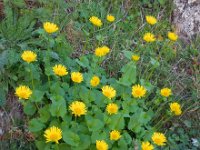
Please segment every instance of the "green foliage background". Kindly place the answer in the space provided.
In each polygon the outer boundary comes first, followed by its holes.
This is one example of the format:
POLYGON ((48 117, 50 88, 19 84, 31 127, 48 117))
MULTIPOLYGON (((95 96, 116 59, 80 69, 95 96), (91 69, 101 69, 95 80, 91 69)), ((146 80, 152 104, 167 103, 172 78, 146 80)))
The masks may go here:
MULTIPOLYGON (((142 39, 143 34, 150 30, 156 34, 166 38, 166 33, 172 29, 170 19, 173 8, 172 4, 165 0, 154 0, 150 2, 145 0, 124 1, 122 0, 117 1, 113 0, 107 1, 78 1, 50 0, 37 0, 29 9, 24 0, 4 0, 4 18, 0 24, 0 87, 0 105, 3 106, 6 101, 6 94, 20 84, 32 81, 25 77, 32 69, 34 76, 34 82, 36 86, 47 81, 43 77, 41 81, 42 74, 40 74, 41 68, 44 69, 43 63, 45 66, 45 73, 52 76, 50 64, 45 60, 46 50, 50 49, 54 50, 49 53, 52 63, 59 62, 63 62, 71 65, 69 69, 73 68, 87 70, 90 68, 96 69, 96 66, 90 66, 89 60, 85 57, 84 53, 91 53, 98 46, 103 44, 112 47, 112 53, 103 61, 102 65, 105 70, 100 70, 101 73, 107 73, 109 77, 121 77, 119 82, 127 86, 132 82, 123 73, 128 71, 137 69, 137 73, 138 81, 156 93, 154 86, 159 87, 168 86, 172 87, 175 99, 182 103, 184 112, 183 116, 173 121, 167 121, 160 124, 159 126, 163 131, 168 130, 169 143, 167 149, 198 149, 192 143, 193 139, 199 140, 198 118, 199 114, 199 88, 200 84, 199 69, 199 65, 194 62, 199 62, 199 40, 197 37, 190 46, 180 42, 175 45, 170 45, 168 41, 164 41, 155 45, 144 46, 142 39), (45 21, 51 21, 60 25, 61 33, 54 39, 46 39, 42 37, 43 31, 37 28, 45 21), (88 19, 91 15, 95 15, 105 20, 106 13, 112 13, 116 18, 115 24, 106 26, 98 30, 93 28, 88 19), (35 63, 37 67, 29 66, 22 62, 20 56, 21 52, 26 49, 33 49, 37 52, 41 52, 39 58, 43 61, 35 63), (128 68, 129 64, 121 70, 120 68, 129 61, 125 56, 130 56, 130 53, 136 53, 140 55, 141 59, 136 68, 128 68), (151 14, 160 18, 157 26, 151 29, 145 22, 144 15, 151 14), (73 57, 65 59, 67 55, 73 57), (188 116, 193 116, 189 119, 188 120, 188 116)), ((34 119, 30 121, 30 130, 36 132, 44 128, 43 123, 49 119, 50 115, 55 116, 63 117, 66 112, 66 109, 55 110, 50 108, 50 112, 46 111, 49 107, 56 108, 66 103, 61 97, 47 97, 50 99, 59 99, 59 102, 52 102, 52 106, 47 105, 39 111, 40 116, 40 120, 34 119)), ((79 94, 75 93, 64 83, 60 86, 55 83, 50 90, 54 92, 63 93, 63 90, 71 90, 72 98, 78 95, 83 99, 88 96, 83 94, 88 92, 83 86, 79 94)), ((162 109, 158 109, 154 118, 151 123, 154 124, 160 120, 165 112, 163 108, 167 109, 168 104, 159 99, 152 99, 153 105, 158 106, 162 103, 162 109)), ((73 131, 65 134, 70 136, 62 137, 66 143, 74 146, 81 141, 73 131)), ((32 98, 32 102, 40 102, 43 97, 45 87, 41 87, 32 98)), ((34 115, 37 108, 32 103, 28 103, 24 108, 24 112, 28 115, 34 115)), ((138 115, 133 115, 130 119, 128 127, 135 128, 135 132, 141 131, 140 125, 136 126, 132 124, 138 115)), ((92 125, 89 120, 87 123, 91 125, 91 131, 97 128, 95 124, 101 124, 98 120, 94 120, 92 125)), ((23 145, 22 142, 17 143, 18 148, 20 144, 24 148, 29 149, 27 145, 23 145)), ((130 137, 124 132, 126 140, 130 142, 130 137)), ((127 104, 122 104, 128 111, 127 104)), ((150 102, 146 107, 153 106, 150 102)), ((11 145, 16 145, 14 141, 11 145)), ((123 141, 119 144, 124 145, 123 141)), ((39 141, 37 144, 42 145, 39 141)), ((135 74, 130 75, 135 77, 135 74)), ((98 135, 91 135, 94 137, 98 135)))

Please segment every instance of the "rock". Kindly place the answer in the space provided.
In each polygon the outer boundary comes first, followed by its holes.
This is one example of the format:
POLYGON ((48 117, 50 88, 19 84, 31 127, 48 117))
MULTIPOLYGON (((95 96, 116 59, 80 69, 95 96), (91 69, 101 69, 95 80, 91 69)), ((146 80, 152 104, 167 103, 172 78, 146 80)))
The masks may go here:
POLYGON ((186 41, 190 41, 192 38, 198 36, 196 35, 200 35, 200 0, 174 0, 175 8, 174 12, 173 13, 173 23, 175 26, 176 32, 179 34, 180 38, 186 41))

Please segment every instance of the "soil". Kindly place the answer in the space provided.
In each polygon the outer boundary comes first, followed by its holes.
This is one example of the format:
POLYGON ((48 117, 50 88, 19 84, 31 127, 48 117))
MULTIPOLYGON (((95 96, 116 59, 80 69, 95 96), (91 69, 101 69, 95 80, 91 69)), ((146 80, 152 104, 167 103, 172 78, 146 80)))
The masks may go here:
POLYGON ((175 25, 176 31, 179 34, 180 38, 184 40, 185 41, 189 41, 196 37, 200 35, 200 0, 174 0, 175 8, 174 12, 173 13, 173 24, 175 25))
POLYGON ((16 135, 16 133, 18 134, 22 133, 22 132, 19 126, 21 120, 25 119, 24 116, 22 107, 13 93, 9 93, 6 101, 6 105, 4 107, 0 107, 0 140, 5 140, 16 135))

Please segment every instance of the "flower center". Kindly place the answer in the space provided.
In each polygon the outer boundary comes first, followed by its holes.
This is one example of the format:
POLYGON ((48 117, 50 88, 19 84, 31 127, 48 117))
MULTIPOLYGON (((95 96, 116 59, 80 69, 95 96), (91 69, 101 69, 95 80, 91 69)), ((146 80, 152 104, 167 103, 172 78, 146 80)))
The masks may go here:
POLYGON ((137 95, 141 95, 141 91, 140 90, 136 90, 135 92, 137 95))
POLYGON ((76 114, 81 114, 81 110, 78 106, 78 108, 75 108, 74 110, 76 114))
POLYGON ((111 112, 115 112, 115 108, 113 107, 111 107, 110 110, 111 112))
POLYGON ((110 92, 109 91, 105 91, 105 95, 108 96, 110 96, 110 92))
POLYGON ((58 138, 57 134, 53 133, 50 135, 50 139, 53 140, 57 140, 58 138))
POLYGON ((156 138, 155 140, 157 143, 161 143, 161 139, 160 138, 156 138))

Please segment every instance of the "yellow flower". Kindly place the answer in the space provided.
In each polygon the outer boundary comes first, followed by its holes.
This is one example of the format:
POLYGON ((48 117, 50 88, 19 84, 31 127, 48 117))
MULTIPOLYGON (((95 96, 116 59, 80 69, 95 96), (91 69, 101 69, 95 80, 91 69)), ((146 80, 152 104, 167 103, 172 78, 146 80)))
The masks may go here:
POLYGON ((121 137, 120 132, 116 130, 114 130, 110 132, 110 140, 115 140, 115 141, 120 139, 121 137))
POLYGON ((66 67, 60 64, 57 65, 56 64, 53 68, 53 71, 55 75, 62 76, 64 76, 68 74, 66 67))
POLYGON ((98 84, 99 86, 100 80, 98 76, 93 76, 91 80, 90 81, 90 85, 94 87, 96 87, 98 84))
POLYGON ((96 149, 99 150, 108 150, 108 144, 103 140, 97 140, 96 143, 96 149))
POLYGON ((101 49, 102 47, 102 52, 103 50, 106 54, 110 52, 110 48, 106 46, 102 46, 101 49))
POLYGON ((145 40, 147 42, 154 42, 156 39, 154 35, 155 34, 149 33, 145 33, 144 37, 143 35, 143 40, 145 40))
POLYGON ((17 87, 15 91, 15 94, 21 99, 30 99, 28 98, 32 95, 32 91, 29 87, 22 85, 18 87, 17 87))
POLYGON ((118 110, 118 105, 114 103, 111 103, 107 105, 106 110, 110 116, 112 114, 117 114, 118 110))
POLYGON ((78 72, 72 72, 71 74, 71 78, 73 82, 80 83, 83 81, 83 77, 82 73, 78 72))
POLYGON ((102 91, 103 95, 110 99, 116 96, 116 90, 112 87, 107 85, 102 87, 102 91))
POLYGON ((77 116, 80 117, 81 115, 85 115, 87 111, 86 106, 83 102, 77 101, 76 101, 72 102, 72 103, 69 107, 69 109, 73 112, 71 113, 75 115, 76 118, 77 116))
POLYGON ((114 16, 109 14, 108 16, 107 14, 107 21, 112 22, 116 21, 115 20, 115 17, 114 16))
POLYGON ((90 17, 89 21, 94 25, 98 27, 101 27, 102 26, 102 22, 98 17, 94 16, 90 17))
POLYGON ((172 41, 177 41, 178 37, 178 35, 176 33, 172 32, 168 32, 168 38, 172 41))
POLYGON ((106 46, 101 46, 103 47, 99 47, 95 49, 95 55, 99 57, 105 56, 106 55, 110 52, 110 48, 109 48, 106 46))
POLYGON ((57 144, 60 142, 58 142, 62 137, 62 130, 57 127, 53 126, 51 127, 50 128, 45 130, 44 135, 44 136, 46 139, 46 143, 49 142, 56 142, 57 144))
POLYGON ((154 133, 152 136, 152 138, 153 142, 159 146, 164 146, 165 145, 167 141, 165 135, 163 133, 155 132, 154 133))
POLYGON ((168 97, 172 94, 171 89, 167 88, 163 88, 162 90, 161 88, 160 94, 165 97, 168 97))
POLYGON ((36 61, 37 57, 37 54, 29 50, 27 50, 23 52, 21 56, 21 57, 25 62, 29 63, 35 61, 36 61))
POLYGON ((171 112, 172 112, 176 115, 181 115, 182 112, 180 104, 176 102, 170 104, 170 108, 171 112))
POLYGON ((146 16, 146 20, 148 24, 149 23, 151 25, 153 25, 157 23, 157 19, 155 17, 151 16, 146 16))
POLYGON ((45 22, 44 24, 43 22, 43 27, 46 32, 51 34, 52 33, 56 32, 56 30, 57 32, 59 28, 58 27, 56 24, 49 22, 45 22))
POLYGON ((151 145, 148 141, 146 142, 142 142, 142 147, 141 145, 142 149, 143 150, 153 150, 154 148, 152 144, 151 145))
POLYGON ((136 85, 132 86, 132 93, 133 97, 138 98, 144 97, 146 93, 146 91, 145 87, 142 86, 138 84, 139 85, 136 85))
POLYGON ((132 60, 134 61, 138 61, 140 58, 140 56, 136 55, 132 55, 132 60))

